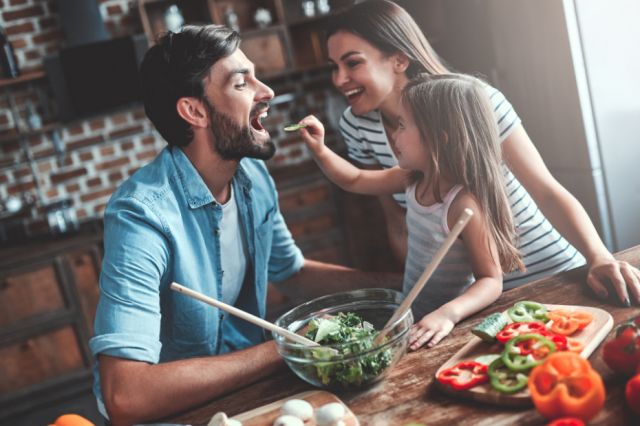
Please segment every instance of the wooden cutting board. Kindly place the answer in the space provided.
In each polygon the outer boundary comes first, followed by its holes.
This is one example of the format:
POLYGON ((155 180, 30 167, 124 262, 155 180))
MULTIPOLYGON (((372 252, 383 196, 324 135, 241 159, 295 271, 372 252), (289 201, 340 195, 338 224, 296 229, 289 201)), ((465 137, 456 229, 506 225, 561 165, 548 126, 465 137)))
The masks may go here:
MULTIPOLYGON (((549 310, 558 309, 577 310, 589 312, 593 315, 593 320, 588 326, 570 336, 578 340, 585 345, 580 355, 585 358, 589 357, 610 332, 614 324, 613 319, 609 313, 601 309, 592 307, 568 305, 558 305, 544 304, 549 310)), ((526 406, 533 405, 527 388, 515 394, 504 394, 493 389, 489 383, 479 385, 467 390, 457 391, 443 385, 436 379, 435 382, 439 388, 449 394, 493 404, 513 406, 526 406)), ((498 343, 492 344, 483 341, 477 336, 470 334, 470 341, 440 367, 436 373, 436 377, 445 369, 449 368, 462 361, 471 361, 479 356, 487 354, 498 354, 502 352, 504 346, 498 343)))
MULTIPOLYGON (((345 416, 343 419, 345 426, 359 426, 360 424, 353 412, 335 395, 329 392, 320 390, 314 390, 296 394, 289 397, 251 410, 234 416, 231 418, 241 421, 244 426, 272 426, 273 422, 281 415, 281 408, 284 403, 292 399, 300 399, 305 400, 311 404, 315 410, 328 403, 336 402, 342 404, 345 408, 345 416)), ((305 426, 316 426, 315 419, 305 422, 305 426)))

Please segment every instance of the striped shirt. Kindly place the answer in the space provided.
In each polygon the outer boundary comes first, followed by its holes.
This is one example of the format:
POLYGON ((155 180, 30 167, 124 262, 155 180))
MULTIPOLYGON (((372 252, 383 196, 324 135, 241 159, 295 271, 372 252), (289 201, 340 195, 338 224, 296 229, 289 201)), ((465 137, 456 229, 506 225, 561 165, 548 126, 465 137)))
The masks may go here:
MULTIPOLYGON (((504 275, 504 288, 509 289, 534 280, 582 265, 585 261, 582 255, 563 238, 546 219, 529 194, 504 164, 503 171, 508 196, 514 217, 519 239, 518 243, 526 268, 525 272, 514 272, 504 275)), ((391 148, 378 109, 363 116, 357 116, 352 113, 351 108, 347 108, 340 119, 340 129, 348 148, 348 156, 355 161, 364 165, 377 165, 383 168, 390 168, 399 164, 391 148)), ((506 97, 498 90, 486 84, 487 94, 493 106, 499 133, 500 142, 504 141, 521 122, 519 117, 506 97)), ((402 206, 406 208, 406 193, 394 194, 394 199, 402 206)))
MULTIPOLYGON (((449 207, 463 186, 456 184, 443 198, 443 202, 425 206, 418 203, 415 194, 416 185, 412 184, 407 188, 406 193, 408 240, 408 249, 405 267, 403 286, 403 294, 408 294, 449 233, 447 218, 449 207)), ((474 281, 466 245, 458 237, 417 298, 412 307, 415 320, 419 321, 423 316, 458 296, 466 290, 474 281)))

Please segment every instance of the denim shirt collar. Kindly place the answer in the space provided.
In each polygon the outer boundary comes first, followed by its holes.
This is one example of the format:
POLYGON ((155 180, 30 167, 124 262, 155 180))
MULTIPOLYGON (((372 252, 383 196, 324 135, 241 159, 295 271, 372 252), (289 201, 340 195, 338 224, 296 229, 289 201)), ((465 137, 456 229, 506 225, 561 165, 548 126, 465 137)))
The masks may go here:
MULTIPOLYGON (((177 173, 182 185, 187 202, 190 209, 196 209, 208 204, 217 202, 209 189, 195 167, 181 148, 177 147, 170 148, 170 149, 176 168, 177 173)), ((250 179, 241 162, 240 162, 232 180, 247 194, 251 189, 252 184, 250 179)))

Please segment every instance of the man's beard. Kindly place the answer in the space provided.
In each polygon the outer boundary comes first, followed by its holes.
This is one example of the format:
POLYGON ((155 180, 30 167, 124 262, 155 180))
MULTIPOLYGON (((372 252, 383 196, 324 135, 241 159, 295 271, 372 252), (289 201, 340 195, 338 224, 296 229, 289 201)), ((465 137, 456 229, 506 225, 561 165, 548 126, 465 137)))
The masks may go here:
MULTIPOLYGON (((235 122, 232 118, 221 112, 217 112, 206 98, 205 103, 209 110, 211 127, 214 138, 213 146, 217 153, 225 160, 240 160, 245 157, 266 160, 271 158, 275 153, 276 148, 274 144, 270 139, 265 141, 263 145, 257 144, 249 126, 242 127, 235 122)), ((269 105, 260 101, 251 111, 250 116, 253 117, 260 110, 269 105)))

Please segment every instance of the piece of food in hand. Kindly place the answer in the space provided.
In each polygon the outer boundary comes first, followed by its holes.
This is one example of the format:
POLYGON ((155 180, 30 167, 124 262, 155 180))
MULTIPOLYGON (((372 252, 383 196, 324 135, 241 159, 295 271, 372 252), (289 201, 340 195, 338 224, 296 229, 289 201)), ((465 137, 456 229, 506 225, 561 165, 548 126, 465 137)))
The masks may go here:
POLYGON ((566 417, 577 417, 586 422, 592 419, 604 406, 605 396, 605 388, 601 377, 591 366, 588 360, 575 353, 566 351, 553 353, 540 365, 534 368, 530 374, 528 386, 535 407, 545 418, 552 419, 566 417))
POLYGON ((343 422, 346 412, 346 411, 343 405, 337 402, 333 402, 324 405, 317 409, 315 414, 317 426, 337 426, 344 423, 343 422))
POLYGON ((218 412, 212 417, 207 426, 242 426, 241 422, 237 420, 228 418, 225 412, 218 412))
POLYGON ((547 314, 548 310, 545 306, 537 302, 529 301, 520 301, 507 311, 510 318, 515 322, 537 322, 535 321, 547 322, 548 320, 547 314))
POLYGON ((313 417, 313 406, 308 402, 304 400, 298 399, 292 399, 285 402, 281 408, 282 415, 290 415, 298 418, 303 421, 307 421, 313 417))
POLYGON ((283 415, 279 417, 274 421, 273 426, 304 426, 304 422, 300 419, 297 417, 290 415, 283 415))
POLYGON ((496 336, 509 322, 507 317, 502 313, 494 313, 485 318, 482 322, 475 326, 471 331, 475 335, 479 337, 484 341, 491 343, 495 342, 496 336))
POLYGON ((502 354, 501 358, 506 366, 512 371, 519 372, 527 371, 534 367, 539 365, 552 353, 556 351, 555 344, 550 340, 538 334, 524 334, 516 337, 508 341, 502 354))
POLYGON ((447 386, 456 391, 469 389, 480 384, 486 383, 489 379, 488 372, 488 366, 475 361, 464 361, 455 365, 440 372, 441 373, 436 377, 440 384, 447 386))
POLYGON ((490 379, 490 383, 493 388, 502 393, 512 394, 524 389, 527 385, 528 381, 528 377, 525 373, 513 371, 508 368, 500 357, 498 357, 488 366, 488 374, 490 379))
POLYGON ((625 396, 628 407, 638 416, 640 416, 640 370, 638 374, 631 378, 627 383, 625 389, 625 396))
POLYGON ((614 338, 606 342, 603 348, 603 358, 608 367, 616 372, 629 375, 633 374, 640 366, 640 315, 633 320, 624 323, 617 327, 614 338))
POLYGON ((292 132, 300 130, 300 129, 305 128, 308 126, 304 124, 291 124, 285 127, 284 126, 284 131, 288 132, 292 132))
POLYGON ((536 321, 534 322, 515 322, 507 325, 503 327, 501 331, 497 333, 496 338, 499 342, 505 344, 513 338, 523 334, 539 334, 545 331, 547 326, 542 322, 536 321))

